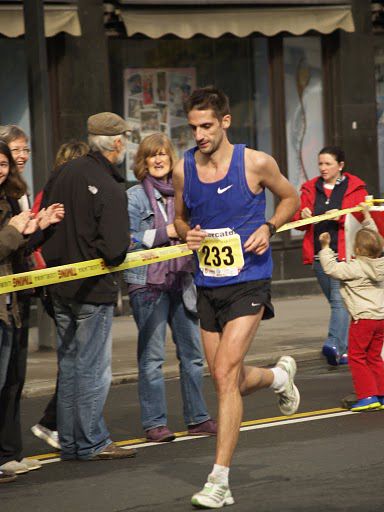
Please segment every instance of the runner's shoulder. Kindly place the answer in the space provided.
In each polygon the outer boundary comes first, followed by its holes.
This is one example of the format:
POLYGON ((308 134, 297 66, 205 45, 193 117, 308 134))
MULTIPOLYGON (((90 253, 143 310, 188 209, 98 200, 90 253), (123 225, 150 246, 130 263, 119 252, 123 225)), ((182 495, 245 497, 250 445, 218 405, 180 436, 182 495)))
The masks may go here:
POLYGON ((272 166, 272 167, 276 165, 275 159, 270 155, 264 152, 248 148, 245 148, 245 164, 248 171, 255 172, 260 172, 264 171, 272 166))

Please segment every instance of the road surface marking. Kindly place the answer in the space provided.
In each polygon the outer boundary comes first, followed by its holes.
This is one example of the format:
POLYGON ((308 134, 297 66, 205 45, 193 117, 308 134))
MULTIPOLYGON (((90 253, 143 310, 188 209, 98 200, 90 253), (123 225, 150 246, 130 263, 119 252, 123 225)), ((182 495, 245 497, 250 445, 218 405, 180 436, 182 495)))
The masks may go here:
MULTIPOLYGON (((289 417, 285 416, 281 416, 245 421, 241 423, 240 431, 247 431, 274 427, 305 422, 332 418, 342 416, 360 414, 341 408, 327 409, 297 413, 289 417)), ((135 439, 115 442, 119 446, 124 447, 145 448, 153 446, 166 445, 171 443, 161 443, 147 442, 145 438, 137 438, 135 439)), ((42 464, 46 464, 60 461, 59 452, 28 457, 39 460, 42 464)), ((189 436, 187 431, 175 433, 176 439, 172 442, 182 442, 210 436, 189 436)))

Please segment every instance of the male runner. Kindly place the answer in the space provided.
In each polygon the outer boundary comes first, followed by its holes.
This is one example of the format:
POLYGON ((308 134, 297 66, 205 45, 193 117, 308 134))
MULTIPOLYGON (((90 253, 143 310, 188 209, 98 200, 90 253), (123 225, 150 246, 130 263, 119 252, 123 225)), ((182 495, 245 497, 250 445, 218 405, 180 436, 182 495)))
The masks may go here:
POLYGON ((244 358, 262 318, 274 317, 270 296, 272 265, 270 238, 280 226, 289 221, 299 206, 298 196, 294 188, 280 172, 275 160, 267 154, 230 143, 226 135, 231 122, 228 98, 219 89, 209 86, 194 91, 186 101, 185 109, 197 146, 187 151, 174 170, 175 202, 176 214, 174 223, 179 236, 187 242, 189 248, 197 251, 198 267, 195 276, 198 293, 197 303, 201 326, 202 339, 209 368, 215 383, 218 399, 218 432, 215 464, 203 489, 192 497, 192 505, 204 508, 220 508, 234 503, 228 484, 229 467, 238 439, 243 410, 242 397, 260 388, 271 387, 278 396, 280 410, 285 415, 293 415, 299 407, 300 395, 294 383, 296 364, 291 356, 282 356, 273 369, 244 366, 244 358), (270 221, 265 222, 265 187, 281 199, 270 221))

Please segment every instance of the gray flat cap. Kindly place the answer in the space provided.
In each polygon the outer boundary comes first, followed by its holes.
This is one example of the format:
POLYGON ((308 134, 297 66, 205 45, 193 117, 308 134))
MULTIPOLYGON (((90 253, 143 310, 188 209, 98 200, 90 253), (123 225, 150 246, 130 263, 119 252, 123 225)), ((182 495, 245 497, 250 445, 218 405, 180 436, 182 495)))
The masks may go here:
POLYGON ((124 119, 118 115, 114 113, 108 112, 101 112, 103 113, 94 114, 88 118, 87 125, 88 133, 94 135, 105 135, 109 136, 118 135, 131 130, 130 129, 128 123, 124 119))

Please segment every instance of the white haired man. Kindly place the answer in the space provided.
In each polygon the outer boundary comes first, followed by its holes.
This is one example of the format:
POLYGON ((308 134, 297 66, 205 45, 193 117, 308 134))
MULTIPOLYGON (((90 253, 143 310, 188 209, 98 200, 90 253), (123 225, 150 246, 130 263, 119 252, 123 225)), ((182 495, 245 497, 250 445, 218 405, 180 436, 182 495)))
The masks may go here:
MULTIPOLYGON (((103 418, 103 410, 110 386, 111 376, 111 330, 114 304, 117 298, 118 285, 113 273, 54 285, 52 291, 58 339, 59 382, 58 387, 58 427, 62 460, 78 459, 85 460, 113 459, 131 457, 136 453, 134 449, 122 449, 112 442, 103 418)), ((43 254, 48 266, 60 265, 102 257, 108 266, 119 265, 125 258, 129 245, 129 222, 127 216, 126 182, 115 167, 125 159, 128 125, 120 116, 109 112, 92 115, 88 120, 89 143, 91 151, 86 155, 63 165, 49 186, 48 203, 54 203, 59 196, 66 209, 65 223, 58 227, 43 248, 43 254)))

